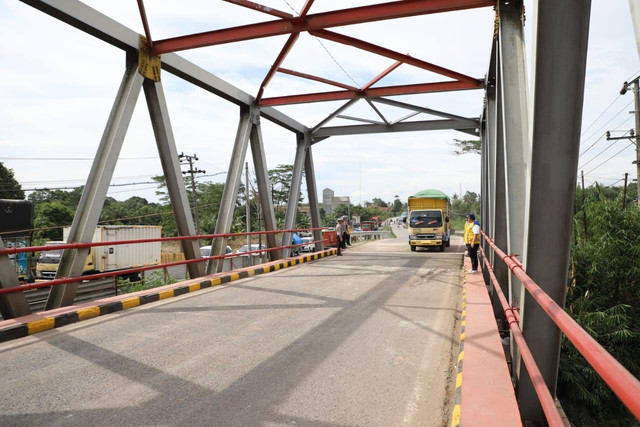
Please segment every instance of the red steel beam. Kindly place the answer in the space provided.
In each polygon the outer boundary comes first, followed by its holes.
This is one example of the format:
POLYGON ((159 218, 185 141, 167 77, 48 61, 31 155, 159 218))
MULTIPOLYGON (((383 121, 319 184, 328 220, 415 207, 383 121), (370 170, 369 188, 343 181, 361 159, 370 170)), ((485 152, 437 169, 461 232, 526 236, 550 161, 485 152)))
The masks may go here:
POLYGON ((369 82, 362 87, 361 90, 366 90, 386 76, 401 65, 403 61, 397 61, 369 82))
POLYGON ((266 6, 247 0, 224 0, 224 1, 241 6, 255 10, 281 18, 286 19, 292 19, 293 15, 283 11, 266 6))
POLYGON ((314 1, 315 0, 307 0, 304 5, 299 15, 302 17, 306 16, 314 1))
POLYGON ((303 18, 283 19, 205 32, 182 36, 156 41, 154 53, 160 54, 201 47, 304 31, 320 30, 326 28, 420 15, 468 9, 491 6, 495 6, 495 0, 404 0, 399 1, 352 8, 309 15, 303 18))
POLYGON ((316 81, 327 84, 343 88, 349 90, 356 91, 360 90, 356 87, 352 86, 338 82, 320 77, 280 67, 276 71, 286 74, 292 75, 298 77, 316 81))
MULTIPOLYGON (((295 32, 290 35, 287 41, 265 77, 260 87, 256 98, 256 102, 259 102, 267 86, 286 57, 299 37, 299 32, 295 32)), ((300 14, 300 19, 304 18, 315 0, 307 0, 300 14)))
POLYGON ((480 81, 474 78, 422 60, 414 58, 408 55, 404 54, 364 41, 341 34, 325 30, 319 30, 315 31, 310 31, 310 34, 319 37, 339 43, 348 45, 399 61, 430 71, 442 75, 458 80, 472 83, 480 81))
POLYGON ((289 37, 264 79, 260 86, 260 88, 256 97, 256 101, 260 100, 263 94, 266 87, 275 74, 275 73, 284 60, 299 37, 299 33, 292 33, 289 37))
POLYGON ((366 97, 371 97, 438 92, 475 89, 479 89, 483 86, 481 84, 455 81, 449 82, 441 82, 417 84, 370 88, 365 91, 352 91, 352 90, 305 94, 268 98, 261 99, 260 106, 271 106, 304 103, 351 99, 366 97))

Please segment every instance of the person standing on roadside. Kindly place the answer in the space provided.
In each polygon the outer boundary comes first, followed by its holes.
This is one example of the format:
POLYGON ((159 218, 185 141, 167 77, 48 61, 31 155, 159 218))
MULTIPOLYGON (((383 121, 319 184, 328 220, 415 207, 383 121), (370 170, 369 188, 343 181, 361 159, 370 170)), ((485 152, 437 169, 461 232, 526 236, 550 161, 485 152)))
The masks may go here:
POLYGON ((338 253, 337 254, 338 256, 342 256, 341 249, 345 248, 344 243, 345 245, 344 238, 344 234, 346 234, 346 229, 344 224, 344 220, 341 216, 338 220, 338 224, 336 226, 337 248, 338 253))
POLYGON ((350 235, 352 230, 351 221, 347 220, 346 223, 346 243, 348 246, 352 246, 351 245, 350 235))
POLYGON ((469 273, 478 273, 478 257, 477 253, 479 248, 480 238, 480 225, 472 212, 467 215, 467 222, 465 223, 464 236, 464 240, 472 265, 472 269, 467 272, 469 273))

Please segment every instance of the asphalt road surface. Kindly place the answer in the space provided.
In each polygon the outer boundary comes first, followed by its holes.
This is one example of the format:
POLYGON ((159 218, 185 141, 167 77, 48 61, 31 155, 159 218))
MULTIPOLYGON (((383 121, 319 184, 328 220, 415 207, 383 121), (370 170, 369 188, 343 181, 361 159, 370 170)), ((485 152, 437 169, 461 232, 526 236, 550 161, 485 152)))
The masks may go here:
POLYGON ((83 322, 0 345, 2 397, 0 401, 0 425, 95 425, 338 426, 444 426, 450 423, 460 307, 462 248, 453 245, 444 252, 410 251, 405 230, 395 228, 399 238, 367 242, 345 251, 345 255, 302 265, 83 322))

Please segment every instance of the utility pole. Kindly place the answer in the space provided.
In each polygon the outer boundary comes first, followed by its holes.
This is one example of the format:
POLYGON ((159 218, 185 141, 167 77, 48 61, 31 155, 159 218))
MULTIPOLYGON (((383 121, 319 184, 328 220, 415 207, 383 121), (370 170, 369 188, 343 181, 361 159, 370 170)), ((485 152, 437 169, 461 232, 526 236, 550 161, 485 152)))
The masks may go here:
POLYGON ((626 207, 626 203, 627 185, 628 173, 625 173, 624 182, 623 197, 622 206, 622 210, 625 211, 626 207))
POLYGON ((198 208, 195 181, 195 174, 206 173, 204 170, 194 169, 194 162, 199 160, 196 154, 192 155, 185 155, 184 153, 180 153, 179 158, 181 165, 189 165, 189 170, 181 172, 184 174, 190 174, 191 180, 191 185, 192 197, 194 206, 194 210, 196 233, 198 236, 201 233, 200 228, 198 208))
MULTIPOLYGON (((250 198, 249 187, 250 183, 249 180, 249 176, 248 161, 245 164, 245 172, 246 180, 245 191, 246 213, 246 229, 247 233, 251 232, 250 206, 250 198)), ((251 251, 251 235, 247 234, 247 251, 251 251)), ((253 260, 253 254, 250 254, 249 260, 253 260)), ((250 263, 253 265, 253 262, 250 263)))
POLYGON ((630 137, 622 136, 624 137, 611 137, 608 130, 606 134, 607 140, 629 139, 636 145, 636 160, 631 163, 636 164, 637 184, 638 195, 637 202, 640 207, 640 87, 640 76, 629 82, 624 82, 620 94, 624 96, 631 85, 633 83, 634 105, 634 111, 630 112, 635 115, 635 132, 632 131, 630 137))

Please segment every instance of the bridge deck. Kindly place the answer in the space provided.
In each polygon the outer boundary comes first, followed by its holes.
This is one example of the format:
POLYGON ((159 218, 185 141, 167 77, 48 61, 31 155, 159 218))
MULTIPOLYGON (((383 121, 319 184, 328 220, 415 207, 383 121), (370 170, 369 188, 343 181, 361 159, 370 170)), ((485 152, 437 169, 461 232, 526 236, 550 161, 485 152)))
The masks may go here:
POLYGON ((2 369, 3 397, 0 404, 0 425, 74 425, 193 424, 250 426, 255 425, 306 425, 329 426, 352 425, 448 425, 453 401, 461 295, 461 248, 452 246, 446 253, 409 252, 404 229, 398 238, 371 242, 349 249, 343 257, 335 257, 244 280, 63 327, 0 345, 0 365, 2 369))

